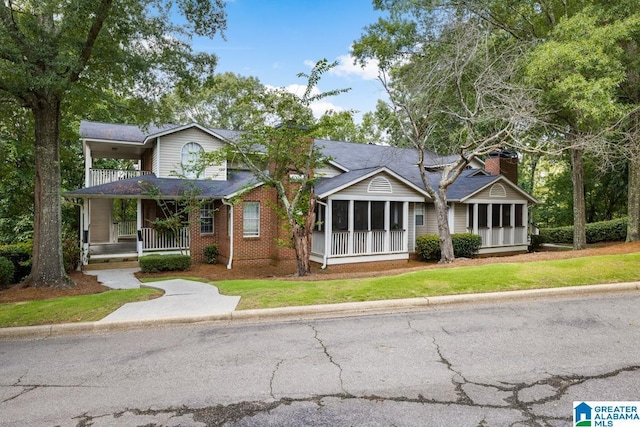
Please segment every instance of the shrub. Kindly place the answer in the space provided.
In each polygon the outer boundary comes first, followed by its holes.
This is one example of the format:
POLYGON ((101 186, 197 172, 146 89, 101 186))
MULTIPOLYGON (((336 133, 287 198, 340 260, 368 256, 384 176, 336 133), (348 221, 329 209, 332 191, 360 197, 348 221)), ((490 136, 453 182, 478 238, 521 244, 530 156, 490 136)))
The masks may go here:
POLYGON ((4 245, 0 245, 0 257, 4 257, 11 262, 14 268, 13 276, 10 283, 18 283, 27 276, 30 272, 31 267, 32 247, 31 243, 17 243, 19 244, 4 245))
POLYGON ((424 260, 435 260, 440 259, 441 253, 440 255, 439 239, 438 235, 432 234, 428 234, 417 237, 416 242, 416 251, 420 257, 424 260))
MULTIPOLYGON (((471 258, 476 256, 481 244, 481 236, 470 233, 459 233, 451 235, 454 252, 455 257, 471 258)), ((439 260, 441 256, 439 241, 439 236, 434 234, 419 236, 416 240, 416 251, 423 260, 439 260)))
POLYGON ((207 246, 206 246, 203 251, 207 263, 211 264, 215 264, 217 261, 217 256, 218 256, 220 252, 218 246, 215 244, 211 244, 207 246))
POLYGON ((177 271, 175 270, 183 271, 188 269, 191 264, 191 257, 188 255, 182 255, 177 254, 173 255, 150 255, 142 257, 139 260, 140 267, 142 272, 153 273, 163 271, 177 271))
POLYGON ((452 235, 452 240, 454 251, 454 256, 460 258, 460 257, 467 258, 472 258, 476 256, 480 247, 482 243, 482 239, 481 236, 471 233, 458 233, 452 235))
MULTIPOLYGON (((627 226, 627 218, 618 219, 587 224, 586 227, 586 237, 587 243, 594 243, 608 241, 622 241, 626 240, 627 226)), ((563 226, 565 227, 545 228, 540 230, 540 235, 543 242, 550 243, 560 243, 573 244, 573 226, 563 226)))
POLYGON ((69 237, 65 237, 62 243, 63 255, 63 262, 64 268, 67 273, 74 271, 81 265, 82 256, 82 250, 80 246, 77 238, 69 237))
POLYGON ((5 257, 0 256, 0 287, 3 287, 9 284, 13 283, 14 271, 15 269, 13 263, 5 257))

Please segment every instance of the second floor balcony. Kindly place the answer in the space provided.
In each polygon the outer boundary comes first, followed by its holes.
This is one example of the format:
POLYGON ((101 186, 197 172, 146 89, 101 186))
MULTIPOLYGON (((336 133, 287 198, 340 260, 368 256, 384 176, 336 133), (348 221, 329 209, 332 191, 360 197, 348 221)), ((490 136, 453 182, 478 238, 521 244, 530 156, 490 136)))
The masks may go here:
POLYGON ((86 187, 90 187, 126 179, 133 178, 152 173, 150 171, 132 170, 104 169, 90 168, 87 177, 86 187))

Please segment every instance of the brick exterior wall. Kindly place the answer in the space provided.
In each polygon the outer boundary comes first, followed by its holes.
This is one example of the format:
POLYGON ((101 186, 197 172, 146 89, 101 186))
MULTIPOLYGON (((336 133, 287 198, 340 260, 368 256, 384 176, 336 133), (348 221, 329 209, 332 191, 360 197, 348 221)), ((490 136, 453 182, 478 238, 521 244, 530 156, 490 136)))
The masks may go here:
MULTIPOLYGON (((295 265, 295 253, 293 249, 282 247, 276 239, 289 242, 289 236, 276 210, 278 203, 275 189, 260 186, 248 192, 238 203, 233 206, 233 232, 234 238, 232 266, 241 266, 245 267, 267 265, 279 265, 283 263, 295 265), (260 206, 260 216, 259 237, 243 237, 243 202, 258 202, 260 206)), ((214 234, 200 234, 199 211, 194 211, 190 222, 191 244, 191 255, 194 262, 205 262, 203 253, 204 247, 212 243, 218 244, 220 251, 217 263, 228 264, 231 247, 228 216, 230 211, 229 206, 216 201, 214 205, 214 234)))

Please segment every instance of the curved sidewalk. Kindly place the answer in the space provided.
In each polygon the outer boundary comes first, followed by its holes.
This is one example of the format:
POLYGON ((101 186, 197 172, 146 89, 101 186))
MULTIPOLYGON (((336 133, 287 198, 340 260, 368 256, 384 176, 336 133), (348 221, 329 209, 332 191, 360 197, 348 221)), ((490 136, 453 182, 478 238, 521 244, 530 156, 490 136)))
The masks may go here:
POLYGON ((161 289, 165 292, 161 297, 146 301, 127 303, 96 323, 101 324, 142 322, 151 321, 167 321, 188 318, 196 318, 229 314, 235 310, 240 299, 240 296, 226 296, 220 295, 217 287, 205 283, 182 279, 175 279, 152 282, 142 285, 134 274, 140 269, 121 269, 119 270, 98 270, 87 273, 97 276, 98 280, 106 286, 116 289, 131 289, 143 286, 161 289))

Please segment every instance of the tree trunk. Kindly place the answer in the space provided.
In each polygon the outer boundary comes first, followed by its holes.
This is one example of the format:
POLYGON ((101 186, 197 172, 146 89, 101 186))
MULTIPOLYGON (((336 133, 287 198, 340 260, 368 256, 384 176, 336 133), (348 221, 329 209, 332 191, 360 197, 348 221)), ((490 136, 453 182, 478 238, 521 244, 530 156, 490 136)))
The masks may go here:
POLYGON ((584 190, 584 165, 583 158, 584 150, 581 148, 571 148, 572 172, 573 194, 573 217, 574 223, 573 246, 574 250, 581 250, 586 248, 586 210, 584 190))
POLYGON ((299 224, 292 215, 292 234, 296 258, 296 276, 306 276, 311 274, 311 268, 310 259, 312 234, 315 223, 315 207, 316 203, 315 194, 312 189, 309 196, 309 204, 307 214, 304 219, 304 224, 299 224))
POLYGON ((35 124, 35 164, 36 168, 35 183, 35 202, 32 271, 25 281, 29 286, 42 287, 70 287, 74 285, 65 273, 63 265, 61 228, 61 198, 60 194, 61 182, 60 173, 59 140, 60 102, 56 96, 40 98, 32 107, 35 124))
POLYGON ((436 212, 441 256, 439 263, 444 264, 451 263, 455 261, 454 251, 450 231, 448 217, 448 208, 446 200, 446 189, 440 189, 436 194, 433 200, 436 212))
POLYGON ((629 157, 628 170, 628 221, 626 241, 631 242, 640 240, 640 159, 638 155, 634 155, 629 157))

